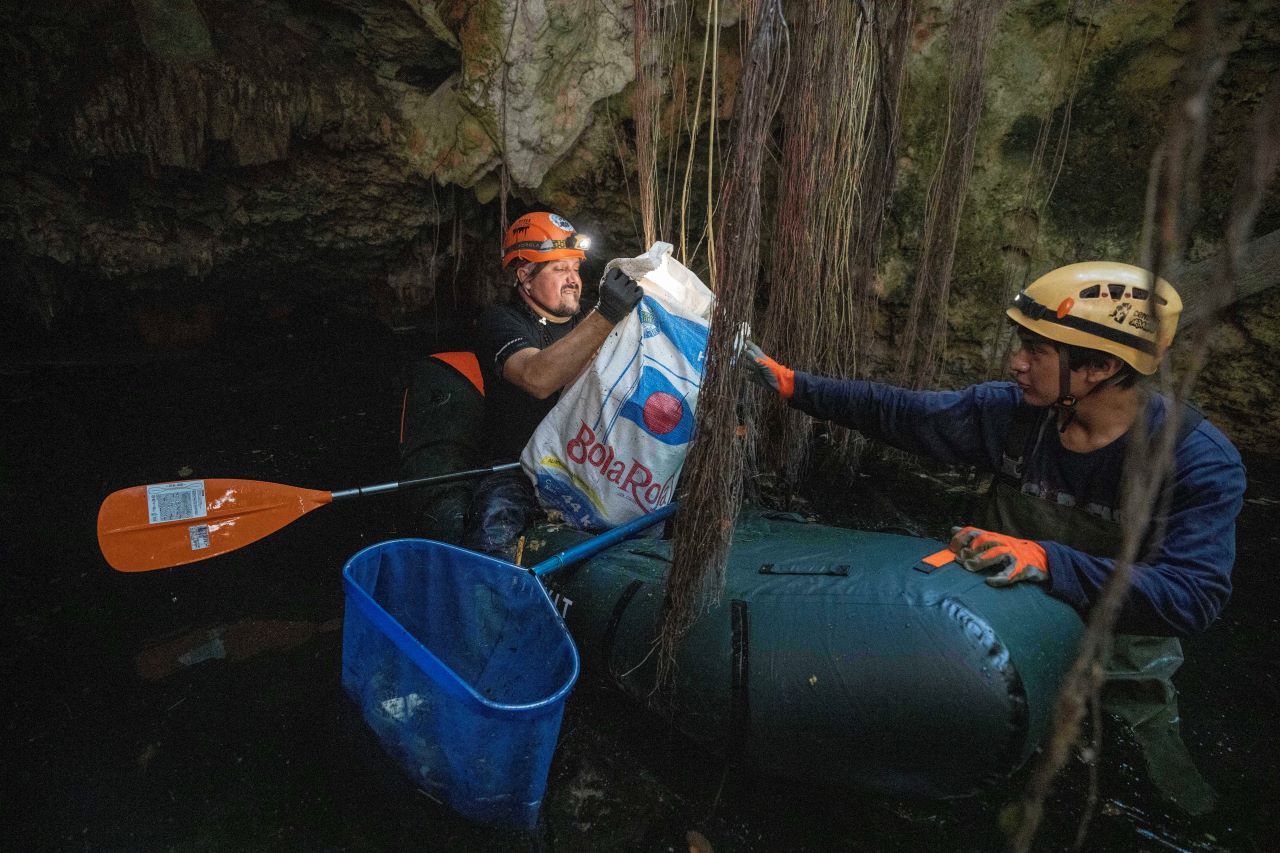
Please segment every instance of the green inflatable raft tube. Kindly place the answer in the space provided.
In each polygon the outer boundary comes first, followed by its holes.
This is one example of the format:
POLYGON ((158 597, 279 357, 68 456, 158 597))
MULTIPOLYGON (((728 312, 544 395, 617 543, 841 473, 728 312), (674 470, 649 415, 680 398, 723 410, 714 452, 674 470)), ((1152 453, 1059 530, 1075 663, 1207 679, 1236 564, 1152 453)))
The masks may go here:
MULTIPOLYGON (((584 666, 667 718, 674 727, 710 748, 733 754, 760 773, 817 785, 841 785, 889 796, 948 798, 980 793, 1017 771, 1047 735, 1059 687, 1072 663, 1084 626, 1074 609, 1029 583, 997 590, 953 562, 924 561, 945 544, 916 537, 833 527, 787 514, 748 509, 735 529, 722 600, 697 619, 678 651, 675 688, 654 701, 655 645, 672 545, 661 537, 629 540, 544 578, 577 644, 584 666)), ((439 473, 459 463, 443 433, 474 435, 475 391, 434 358, 429 369, 417 373, 406 400, 404 473, 415 476, 439 473), (431 436, 438 446, 426 452, 412 441, 415 430, 431 436), (413 397, 431 402, 415 420, 413 397)), ((562 525, 540 524, 527 531, 521 562, 530 565, 579 541, 587 535, 562 525)), ((456 511, 427 511, 423 518, 426 538, 444 538, 461 522, 456 511), (445 514, 455 521, 437 527, 445 514)), ((436 495, 437 505, 456 506, 460 496, 449 490, 436 495)))
MULTIPOLYGON (((663 713, 678 730, 713 748, 744 757, 757 771, 806 783, 846 785, 885 795, 942 798, 972 795, 993 786, 1021 767, 1049 731, 1058 688, 1073 661, 1083 625, 1076 611, 1030 584, 997 590, 953 562, 936 567, 921 560, 943 548, 942 543, 914 537, 835 528, 788 514, 748 511, 736 526, 722 600, 698 619, 679 648, 674 692, 653 702, 655 667, 653 649, 671 557, 670 540, 644 539, 624 542, 579 565, 544 576, 589 671, 603 674, 629 695, 663 713)), ((583 535, 566 528, 545 524, 530 530, 523 562, 530 563, 563 549, 583 535)))

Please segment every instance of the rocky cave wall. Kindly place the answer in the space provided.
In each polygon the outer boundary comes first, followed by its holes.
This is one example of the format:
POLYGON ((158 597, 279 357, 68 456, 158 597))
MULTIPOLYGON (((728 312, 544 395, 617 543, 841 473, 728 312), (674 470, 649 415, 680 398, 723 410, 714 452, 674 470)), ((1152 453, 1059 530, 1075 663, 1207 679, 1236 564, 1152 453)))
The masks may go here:
MULTIPOLYGON (((988 58, 984 111, 957 248, 953 285, 948 306, 949 344, 941 384, 961 383, 990 374, 991 317, 999 317, 1008 269, 1023 264, 1030 279, 1059 265, 1098 257, 1136 262, 1141 250, 1141 226, 1151 160, 1168 124, 1174 82, 1191 47, 1196 13, 1195 3, 1143 2, 1076 4, 1074 41, 1067 41, 1062 25, 1065 2, 1014 2, 1007 4, 988 58), (1028 228, 1021 205, 1041 116, 1053 109, 1059 131, 1068 93, 1073 93, 1061 171, 1045 206, 1028 228), (1055 90, 1055 75, 1072 66, 1082 26, 1092 27, 1076 86, 1055 90)), ((1280 22, 1271 3, 1223 3, 1220 28, 1226 64, 1213 96, 1198 215, 1187 249, 1188 264, 1214 256, 1219 248, 1244 141, 1264 93, 1280 81, 1280 22)), ((1280 361, 1280 287, 1241 301, 1212 334, 1213 356, 1197 386, 1194 401, 1244 447, 1280 453, 1277 365, 1280 361)), ((945 118, 946 4, 924 5, 918 20, 905 98, 906 114, 891 244, 885 269, 887 298, 883 339, 892 342, 893 319, 905 309, 914 272, 911 262, 924 216, 924 191, 938 158, 939 122, 945 118)), ((1280 196, 1274 179, 1254 228, 1255 237, 1280 229, 1280 196)))
POLYGON ((596 104, 626 87, 632 73, 627 20, 580 3, 516 4, 293 0, 55 2, 6 6, 5 76, 0 231, 4 251, 2 297, 25 326, 55 331, 73 324, 82 329, 112 314, 156 339, 211 302, 284 303, 319 292, 364 306, 392 324, 410 323, 425 312, 466 310, 493 298, 498 170, 503 149, 512 188, 530 192, 584 135, 596 104), (438 303, 437 291, 457 298, 438 303))
MULTIPOLYGON (((624 2, 545 0, 49 0, 40 4, 0 0, 4 81, 0 98, 0 327, 10 349, 116 335, 166 345, 206 336, 242 314, 285 313, 301 302, 333 299, 409 333, 462 325, 500 292, 497 240, 505 168, 509 212, 550 205, 602 239, 587 274, 609 257, 639 252, 631 130, 632 7, 624 2)), ((1012 0, 1006 4, 989 60, 983 120, 957 251, 943 382, 963 382, 991 375, 991 325, 1011 262, 1025 264, 1032 275, 1080 258, 1136 256, 1148 165, 1166 122, 1172 82, 1190 45, 1193 4, 1160 0, 1082 4, 1072 26, 1092 34, 1073 99, 1063 167, 1049 202, 1028 230, 1019 211, 1039 122, 1048 109, 1063 115, 1062 93, 1051 85, 1062 61, 1064 0, 1012 0)), ((884 252, 880 363, 887 366, 900 344, 894 334, 909 298, 927 184, 938 159, 941 116, 945 115, 946 38, 951 2, 921 3, 909 60, 898 186, 884 252)), ((1217 252, 1244 129, 1279 63, 1280 27, 1264 1, 1225 4, 1228 62, 1215 96, 1200 216, 1189 250, 1189 261, 1217 252)), ((1279 453, 1280 296, 1274 288, 1244 301, 1215 333, 1215 357, 1196 398, 1244 447, 1279 453)), ((723 2, 721 132, 726 141, 740 28, 734 4, 723 2)), ((1280 227, 1274 184, 1254 230, 1261 235, 1280 227)), ((423 335, 423 348, 449 342, 423 335)))

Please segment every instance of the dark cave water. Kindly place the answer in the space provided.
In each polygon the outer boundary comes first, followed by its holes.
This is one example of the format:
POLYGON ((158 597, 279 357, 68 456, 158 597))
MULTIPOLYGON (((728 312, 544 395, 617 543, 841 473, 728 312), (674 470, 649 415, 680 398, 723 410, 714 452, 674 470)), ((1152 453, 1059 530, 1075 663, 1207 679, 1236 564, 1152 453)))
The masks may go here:
MULTIPOLYGON (((907 803, 747 776, 725 759, 698 749, 586 673, 570 697, 538 832, 520 835, 470 825, 417 791, 382 752, 340 687, 342 564, 372 541, 414 534, 392 496, 321 508, 261 542, 206 562, 164 571, 122 575, 109 569, 98 552, 93 528, 99 503, 116 488, 165 480, 219 476, 265 480, 329 490, 396 479, 399 370, 409 346, 383 329, 348 317, 317 315, 290 325, 246 324, 206 345, 183 351, 64 350, 47 360, 10 352, 0 358, 4 427, 0 448, 0 518, 4 520, 3 669, 7 692, 6 850, 427 850, 684 851, 687 831, 698 830, 718 851, 999 850, 1001 808, 1017 794, 1017 781, 985 797, 949 803, 907 803)), ((1280 597, 1274 586, 1280 459, 1247 457, 1252 479, 1241 524, 1235 598, 1216 627, 1186 643, 1187 662, 1179 676, 1185 738, 1221 803, 1214 813, 1195 820, 1179 815, 1150 788, 1134 746, 1108 725, 1100 768, 1100 800, 1084 850, 1280 850, 1275 804, 1280 796, 1280 597)), ((911 523, 928 536, 944 532, 956 498, 939 481, 886 465, 870 465, 853 500, 812 506, 834 521, 873 528, 911 523)), ((1070 850, 1086 797, 1087 771, 1078 761, 1061 777, 1036 849, 1070 850)))

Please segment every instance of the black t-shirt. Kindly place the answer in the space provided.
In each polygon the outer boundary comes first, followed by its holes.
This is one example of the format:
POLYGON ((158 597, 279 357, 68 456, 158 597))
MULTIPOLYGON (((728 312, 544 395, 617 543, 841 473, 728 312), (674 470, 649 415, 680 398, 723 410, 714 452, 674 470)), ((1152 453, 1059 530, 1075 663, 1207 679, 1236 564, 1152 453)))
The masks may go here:
POLYGON ((541 317, 521 300, 515 304, 494 306, 486 311, 480 322, 480 337, 477 352, 485 382, 485 432, 481 443, 487 464, 516 461, 537 426, 557 402, 559 391, 540 401, 501 377, 502 367, 512 354, 528 348, 544 349, 563 338, 576 327, 582 315, 576 315, 564 323, 552 323, 541 317))

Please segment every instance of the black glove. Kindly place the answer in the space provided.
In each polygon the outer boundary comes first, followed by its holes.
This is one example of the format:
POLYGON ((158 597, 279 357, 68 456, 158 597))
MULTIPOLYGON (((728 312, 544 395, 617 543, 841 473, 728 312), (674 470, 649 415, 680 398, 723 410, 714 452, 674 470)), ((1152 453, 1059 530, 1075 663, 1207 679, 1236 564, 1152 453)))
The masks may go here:
POLYGON ((598 313, 612 324, 616 324, 626 317, 639 302, 643 296, 643 291, 639 284, 630 278, 620 269, 615 267, 608 272, 600 285, 598 302, 596 306, 598 313))

